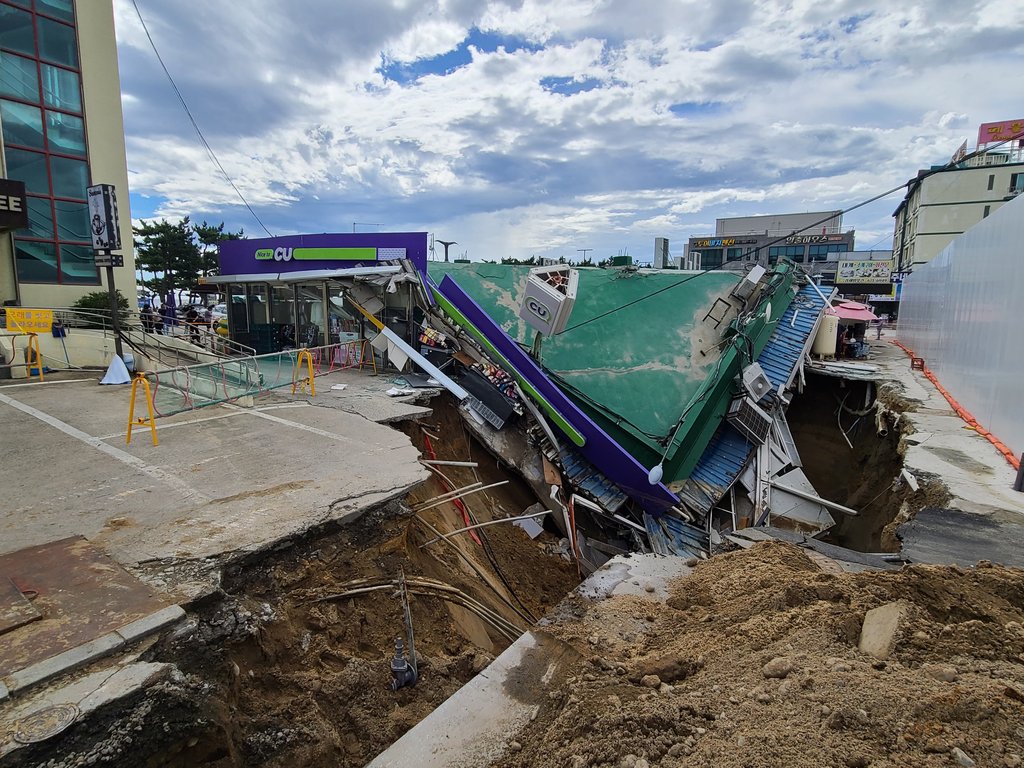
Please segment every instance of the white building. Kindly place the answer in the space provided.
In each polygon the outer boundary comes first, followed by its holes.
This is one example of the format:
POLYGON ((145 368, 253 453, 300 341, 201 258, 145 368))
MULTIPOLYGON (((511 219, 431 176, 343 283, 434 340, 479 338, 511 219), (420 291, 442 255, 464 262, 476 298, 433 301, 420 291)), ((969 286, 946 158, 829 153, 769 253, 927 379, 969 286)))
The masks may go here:
POLYGON ((978 153, 966 158, 966 146, 962 146, 949 164, 921 171, 907 183, 907 194, 895 212, 893 248, 898 268, 907 269, 914 265, 928 262, 945 248, 953 239, 984 219, 1024 189, 1024 119, 982 124, 978 138, 978 153))

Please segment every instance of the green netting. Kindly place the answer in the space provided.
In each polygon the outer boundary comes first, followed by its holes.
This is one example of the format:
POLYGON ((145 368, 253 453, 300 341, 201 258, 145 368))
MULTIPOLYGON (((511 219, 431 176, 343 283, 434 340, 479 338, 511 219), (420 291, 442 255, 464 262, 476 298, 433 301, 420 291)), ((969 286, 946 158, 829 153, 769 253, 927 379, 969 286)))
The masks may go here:
MULTIPOLYGON (((294 384, 297 377, 300 382, 308 375, 305 363, 300 371, 296 370, 300 350, 288 350, 282 352, 224 360, 145 373, 152 389, 155 415, 161 417, 227 402, 294 384)), ((314 376, 341 369, 374 364, 368 342, 361 340, 307 349, 312 357, 314 376)))

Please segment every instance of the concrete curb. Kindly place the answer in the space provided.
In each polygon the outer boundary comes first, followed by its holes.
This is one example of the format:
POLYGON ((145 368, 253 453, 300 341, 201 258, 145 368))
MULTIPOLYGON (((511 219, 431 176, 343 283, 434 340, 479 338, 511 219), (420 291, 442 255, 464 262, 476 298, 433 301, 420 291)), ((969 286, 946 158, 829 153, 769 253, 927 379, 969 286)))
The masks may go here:
POLYGON ((141 618, 105 635, 27 667, 12 674, 0 682, 0 701, 14 694, 20 693, 33 686, 55 677, 72 671, 86 664, 110 654, 183 618, 186 613, 179 605, 172 605, 141 618))

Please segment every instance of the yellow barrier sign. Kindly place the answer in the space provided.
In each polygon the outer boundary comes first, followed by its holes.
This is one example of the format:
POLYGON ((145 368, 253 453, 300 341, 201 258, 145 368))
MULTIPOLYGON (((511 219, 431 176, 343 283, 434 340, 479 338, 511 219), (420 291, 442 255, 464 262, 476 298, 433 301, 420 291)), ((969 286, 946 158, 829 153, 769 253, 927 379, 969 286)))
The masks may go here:
POLYGON ((53 311, 46 309, 30 309, 7 307, 6 312, 6 330, 27 333, 45 333, 51 331, 53 322, 53 311))

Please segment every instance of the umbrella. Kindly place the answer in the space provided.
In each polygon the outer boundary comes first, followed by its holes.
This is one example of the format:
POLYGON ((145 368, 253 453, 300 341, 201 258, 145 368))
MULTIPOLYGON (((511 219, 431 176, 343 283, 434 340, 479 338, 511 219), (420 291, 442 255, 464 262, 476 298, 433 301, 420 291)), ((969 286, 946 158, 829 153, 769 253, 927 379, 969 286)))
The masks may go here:
POLYGON ((847 301, 836 305, 828 309, 827 313, 835 316, 842 320, 846 320, 856 322, 871 322, 879 319, 871 310, 868 306, 857 302, 847 301))

